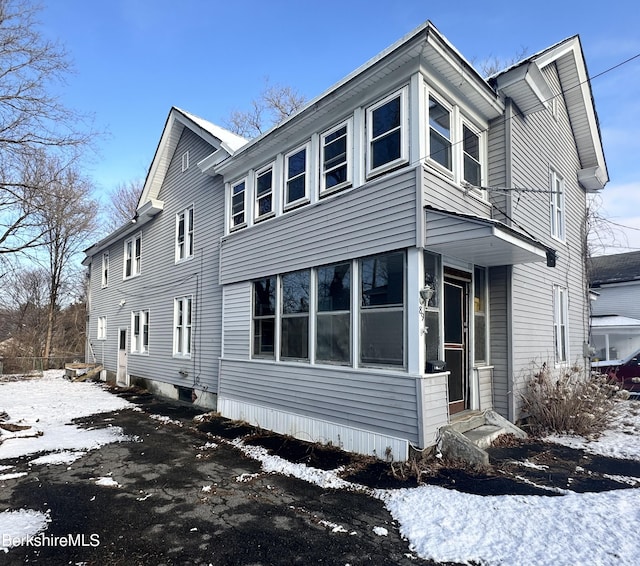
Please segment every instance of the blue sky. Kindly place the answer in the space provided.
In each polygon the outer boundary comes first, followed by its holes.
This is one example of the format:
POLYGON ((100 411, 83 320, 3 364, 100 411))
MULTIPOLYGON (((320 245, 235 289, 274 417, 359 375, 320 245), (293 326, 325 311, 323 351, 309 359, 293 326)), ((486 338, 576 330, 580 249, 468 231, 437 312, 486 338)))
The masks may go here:
MULTIPOLYGON (((144 177, 152 159, 170 108, 175 105, 220 125, 233 110, 245 110, 264 87, 265 82, 292 86, 310 100, 428 19, 472 63, 496 57, 506 60, 525 49, 530 55, 572 35, 580 35, 590 75, 594 77, 640 53, 640 11, 635 0, 610 0, 607 4, 573 0, 544 3, 521 3, 500 0, 484 3, 465 1, 438 3, 425 0, 327 0, 310 3, 279 0, 180 0, 46 0, 40 17, 43 34, 64 44, 75 67, 61 98, 70 107, 93 115, 95 128, 107 134, 98 140, 98 155, 88 167, 99 192, 103 196, 118 183, 144 177)), ((611 180, 603 192, 601 213, 611 220, 637 229, 616 229, 621 244, 640 250, 640 57, 593 80, 592 85, 611 180)), ((612 254, 629 248, 609 248, 612 254)))

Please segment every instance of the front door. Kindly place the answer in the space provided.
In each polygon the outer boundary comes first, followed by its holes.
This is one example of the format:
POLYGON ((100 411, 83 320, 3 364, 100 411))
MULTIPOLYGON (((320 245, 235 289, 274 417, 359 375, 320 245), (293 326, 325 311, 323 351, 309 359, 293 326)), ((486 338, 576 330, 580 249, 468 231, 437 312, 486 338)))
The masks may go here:
POLYGON ((116 380, 116 384, 120 386, 128 386, 127 363, 127 329, 119 329, 118 342, 118 360, 116 380))
POLYGON ((468 408, 469 389, 468 370, 468 350, 467 346, 468 328, 468 299, 470 282, 466 279, 455 277, 448 277, 445 273, 444 288, 444 348, 446 367, 450 373, 448 380, 449 414, 455 414, 468 408))

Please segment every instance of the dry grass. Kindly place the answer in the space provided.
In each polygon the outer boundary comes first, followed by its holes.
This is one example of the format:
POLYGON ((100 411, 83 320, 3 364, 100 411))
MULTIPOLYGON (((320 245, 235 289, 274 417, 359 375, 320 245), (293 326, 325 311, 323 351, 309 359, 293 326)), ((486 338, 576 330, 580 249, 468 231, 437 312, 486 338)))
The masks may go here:
POLYGON ((620 392, 619 388, 605 376, 598 374, 585 375, 582 368, 575 366, 552 372, 546 364, 542 364, 527 381, 526 389, 522 397, 522 411, 527 417, 527 426, 532 434, 562 433, 575 434, 587 437, 597 435, 606 428, 612 417, 612 411, 620 392))

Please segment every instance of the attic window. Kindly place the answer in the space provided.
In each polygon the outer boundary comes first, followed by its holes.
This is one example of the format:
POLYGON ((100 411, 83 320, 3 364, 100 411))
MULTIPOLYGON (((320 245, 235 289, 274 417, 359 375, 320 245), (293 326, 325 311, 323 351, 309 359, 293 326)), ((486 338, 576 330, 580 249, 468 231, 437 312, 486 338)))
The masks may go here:
POLYGON ((182 172, 185 172, 189 167, 189 151, 185 151, 182 155, 182 172))

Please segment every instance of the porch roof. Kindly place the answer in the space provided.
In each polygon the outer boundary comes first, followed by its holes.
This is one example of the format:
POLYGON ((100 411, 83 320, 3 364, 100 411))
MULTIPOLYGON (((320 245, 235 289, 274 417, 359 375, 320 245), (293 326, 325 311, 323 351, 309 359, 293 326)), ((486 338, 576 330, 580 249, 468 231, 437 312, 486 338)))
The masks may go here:
POLYGON ((426 228, 425 247, 431 251, 454 257, 474 264, 488 267, 545 261, 551 266, 556 252, 535 239, 495 220, 469 215, 442 211, 426 207, 426 228))

